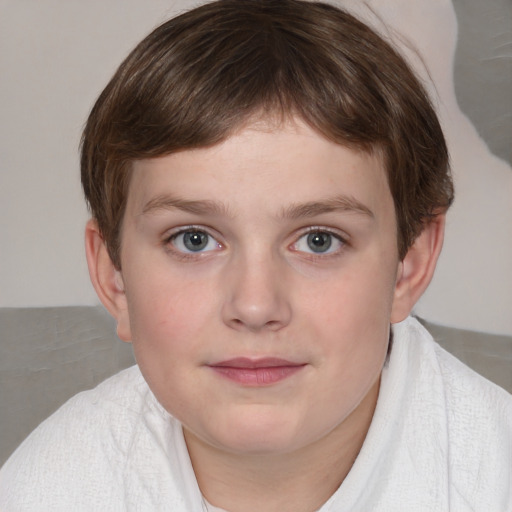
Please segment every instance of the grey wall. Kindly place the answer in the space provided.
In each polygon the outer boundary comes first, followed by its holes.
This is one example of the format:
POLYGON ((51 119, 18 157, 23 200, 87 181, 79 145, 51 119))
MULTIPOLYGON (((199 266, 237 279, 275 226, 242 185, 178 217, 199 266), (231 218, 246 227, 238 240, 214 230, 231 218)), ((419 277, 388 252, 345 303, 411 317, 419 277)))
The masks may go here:
POLYGON ((494 154, 512 164, 512 2, 508 0, 453 0, 458 22, 458 42, 455 57, 454 75, 456 92, 460 107, 471 120, 494 154))

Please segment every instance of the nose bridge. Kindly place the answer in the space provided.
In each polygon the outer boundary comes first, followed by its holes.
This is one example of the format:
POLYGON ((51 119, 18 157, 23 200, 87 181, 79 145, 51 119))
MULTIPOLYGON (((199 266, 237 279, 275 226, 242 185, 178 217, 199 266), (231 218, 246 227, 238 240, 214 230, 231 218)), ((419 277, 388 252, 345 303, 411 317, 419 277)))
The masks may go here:
POLYGON ((277 330, 288 324, 291 317, 291 309, 285 284, 286 265, 281 260, 277 254, 267 247, 254 247, 243 250, 239 250, 232 258, 226 270, 228 274, 225 281, 227 288, 223 310, 223 319, 230 327, 252 331, 257 331, 262 329, 277 330))

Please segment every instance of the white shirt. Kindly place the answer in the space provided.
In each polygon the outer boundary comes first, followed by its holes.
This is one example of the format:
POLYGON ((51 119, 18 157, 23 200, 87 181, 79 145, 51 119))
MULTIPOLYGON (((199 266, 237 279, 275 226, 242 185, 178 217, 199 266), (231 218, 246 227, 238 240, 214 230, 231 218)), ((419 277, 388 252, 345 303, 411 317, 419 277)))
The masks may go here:
MULTIPOLYGON (((350 472, 338 490, 321 508, 320 512, 470 512, 512 512, 512 396, 469 369, 437 345, 423 327, 413 318, 394 326, 394 340, 389 362, 383 370, 379 398, 373 420, 362 448, 350 472)), ((81 393, 71 399, 29 436, 0 471, 0 508, 1 512, 22 511, 150 511, 199 512, 205 510, 206 505, 200 493, 183 437, 182 426, 159 405, 136 366, 119 373, 92 390, 81 393)))

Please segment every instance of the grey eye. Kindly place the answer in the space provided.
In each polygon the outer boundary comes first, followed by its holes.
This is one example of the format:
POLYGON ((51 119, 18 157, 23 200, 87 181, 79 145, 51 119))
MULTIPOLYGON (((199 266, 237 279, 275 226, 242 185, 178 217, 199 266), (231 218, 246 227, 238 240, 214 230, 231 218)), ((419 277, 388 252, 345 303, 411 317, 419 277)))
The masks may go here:
POLYGON ((199 231, 188 231, 183 234, 183 243, 186 248, 191 251, 201 251, 207 246, 209 237, 206 233, 199 231))
POLYGON ((317 253, 321 253, 326 252, 331 248, 332 242, 332 235, 328 233, 324 232, 314 232, 307 235, 307 245, 313 252, 317 253))
POLYGON ((194 253, 210 251, 217 249, 220 247, 219 243, 210 235, 206 232, 201 230, 194 230, 190 229, 175 234, 171 240, 173 245, 180 251, 186 253, 194 253))
POLYGON ((315 230, 301 236, 292 246, 295 251, 311 254, 326 255, 340 251, 345 244, 343 239, 339 236, 328 231, 315 230))

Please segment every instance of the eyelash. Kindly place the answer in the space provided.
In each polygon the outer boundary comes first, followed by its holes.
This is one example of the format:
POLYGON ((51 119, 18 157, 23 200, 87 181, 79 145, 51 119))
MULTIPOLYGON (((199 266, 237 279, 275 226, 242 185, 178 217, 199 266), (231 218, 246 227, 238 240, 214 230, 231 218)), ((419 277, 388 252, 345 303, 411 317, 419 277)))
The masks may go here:
POLYGON ((174 241, 180 236, 190 232, 203 233, 207 235, 210 239, 214 240, 218 247, 222 247, 222 244, 217 239, 218 237, 212 235, 207 228, 201 226, 191 225, 189 226, 181 227, 163 239, 163 245, 175 256, 183 260, 197 260, 197 258, 215 251, 210 250, 208 251, 186 252, 176 247, 174 241))
MULTIPOLYGON (((349 245, 346 237, 331 229, 318 226, 312 226, 303 230, 288 247, 294 251, 305 255, 309 260, 323 260, 339 256, 349 245), (327 234, 341 244, 341 247, 331 252, 316 252, 313 250, 310 252, 302 251, 294 248, 303 238, 313 234, 327 234)), ((218 241, 218 237, 211 234, 208 229, 202 226, 191 225, 189 226, 181 227, 176 231, 165 237, 163 242, 164 246, 176 256, 183 260, 195 260, 216 251, 212 250, 204 251, 200 250, 196 252, 192 251, 188 252, 178 249, 174 242, 180 236, 190 232, 204 233, 216 243, 218 248, 222 248, 223 244, 218 241)))
POLYGON ((324 260, 328 258, 334 258, 339 256, 347 249, 349 245, 347 237, 343 236, 338 232, 329 228, 318 226, 312 226, 307 228, 297 237, 295 242, 292 243, 290 247, 292 247, 298 244, 300 240, 312 234, 325 234, 330 236, 341 244, 340 248, 331 252, 322 253, 322 252, 315 253, 314 251, 310 252, 300 251, 296 250, 296 251, 306 255, 311 260, 324 260))

